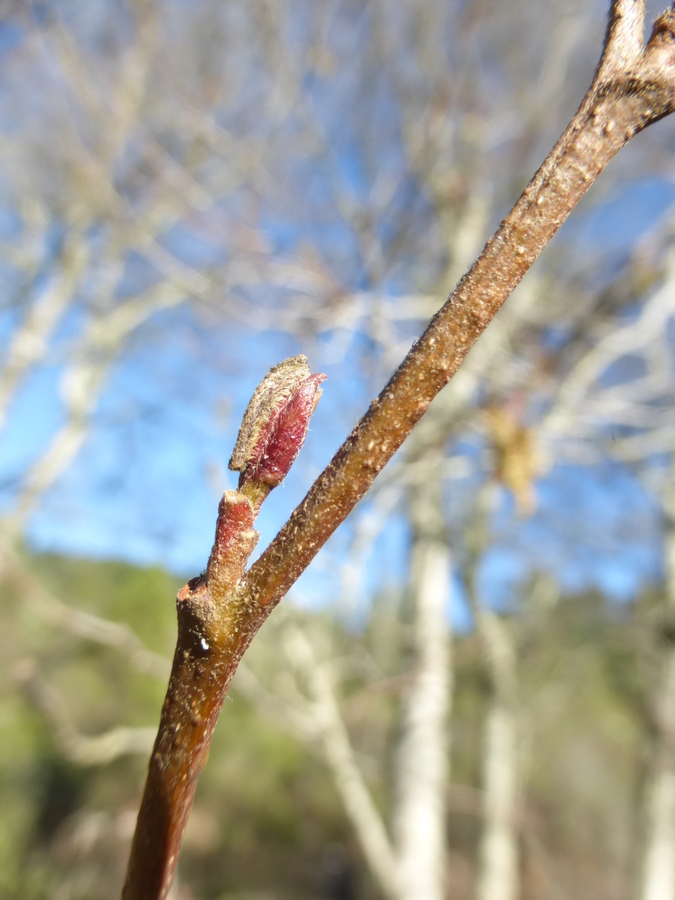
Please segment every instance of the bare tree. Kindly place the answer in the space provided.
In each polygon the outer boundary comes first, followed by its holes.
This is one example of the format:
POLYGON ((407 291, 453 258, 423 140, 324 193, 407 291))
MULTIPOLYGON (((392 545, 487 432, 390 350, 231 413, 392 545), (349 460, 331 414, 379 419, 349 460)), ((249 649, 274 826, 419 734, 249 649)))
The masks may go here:
POLYGON ((539 433, 542 441, 557 445, 559 452, 569 452, 576 458, 592 462, 602 452, 636 467, 647 489, 658 494, 664 522, 664 602, 656 625, 657 671, 651 697, 648 688, 645 706, 650 710, 655 738, 648 762, 643 809, 645 829, 640 873, 636 878, 639 897, 655 900, 669 900, 675 890, 675 861, 672 838, 675 827, 675 808, 673 804, 672 704, 673 676, 672 650, 668 639, 672 600, 672 472, 653 462, 671 451, 673 427, 666 410, 672 401, 671 356, 667 338, 668 324, 673 315, 672 260, 668 224, 664 235, 659 233, 651 239, 664 256, 662 281, 647 299, 637 318, 602 329, 595 344, 579 355, 557 389, 557 400, 543 421, 539 433), (619 371, 623 362, 625 371, 616 384, 602 386, 607 371, 619 371), (625 361, 637 358, 644 362, 635 372, 625 361), (620 432, 612 441, 604 435, 613 428, 620 432), (598 447, 598 431, 603 439, 598 447))

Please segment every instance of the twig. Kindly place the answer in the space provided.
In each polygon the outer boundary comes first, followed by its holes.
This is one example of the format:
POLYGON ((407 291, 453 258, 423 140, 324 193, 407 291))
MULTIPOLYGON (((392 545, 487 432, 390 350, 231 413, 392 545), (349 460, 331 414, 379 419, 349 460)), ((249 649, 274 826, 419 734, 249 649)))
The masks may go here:
POLYGON ((246 413, 229 467, 240 471, 239 490, 225 492, 219 506, 215 540, 205 573, 184 586, 177 596, 178 636, 172 670, 134 837, 123 898, 142 900, 166 897, 170 889, 185 826, 199 777, 208 756, 212 734, 229 684, 241 658, 269 611, 236 590, 248 559, 259 538, 252 526, 262 503, 271 490, 283 481, 306 437, 310 418, 321 394, 322 375, 310 375, 304 356, 293 357, 271 370, 256 391, 246 413))
MULTIPOLYGON (((241 591, 261 606, 275 606, 369 487, 427 409, 431 401, 456 372, 465 355, 583 195, 613 157, 636 133, 675 110, 675 14, 671 9, 660 16, 641 58, 633 67, 624 65, 615 45, 627 40, 623 29, 609 31, 601 66, 575 117, 483 252, 431 323, 286 524, 245 577, 241 591)), ((612 8, 613 21, 630 9, 644 6, 631 0, 616 0, 612 8)))
POLYGON ((55 689, 40 678, 35 660, 21 660, 12 673, 26 695, 43 714, 53 730, 56 743, 66 759, 80 766, 95 766, 108 764, 122 756, 135 755, 145 755, 153 745, 154 730, 149 728, 115 727, 101 734, 93 736, 81 734, 74 726, 69 717, 62 697, 55 689))
MULTIPOLYGON (((367 412, 261 558, 244 574, 245 562, 255 542, 254 517, 270 485, 255 476, 264 461, 264 449, 242 472, 239 492, 227 492, 221 502, 214 546, 206 575, 190 582, 178 595, 179 636, 173 668, 134 839, 123 900, 164 900, 170 890, 183 831, 219 710, 237 664, 258 628, 358 501, 425 412, 433 398, 452 377, 472 345, 605 166, 634 134, 675 110, 675 14, 671 8, 657 19, 649 43, 643 48, 644 0, 613 0, 603 54, 591 87, 574 118, 493 238, 367 412)), ((259 428, 246 446, 257 453, 259 428)), ((271 428, 268 407, 262 421, 262 434, 271 428)))

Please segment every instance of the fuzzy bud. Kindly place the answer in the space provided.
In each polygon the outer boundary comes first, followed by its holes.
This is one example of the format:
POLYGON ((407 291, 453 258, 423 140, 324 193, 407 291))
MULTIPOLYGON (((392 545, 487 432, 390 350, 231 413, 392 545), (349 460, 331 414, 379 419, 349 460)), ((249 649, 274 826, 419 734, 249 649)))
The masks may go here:
POLYGON ((249 482, 256 482, 273 489, 286 477, 305 440, 311 418, 322 392, 319 386, 326 378, 323 374, 311 375, 305 356, 299 355, 288 359, 271 369, 256 390, 245 413, 234 450, 228 468, 240 472, 239 489, 249 482))

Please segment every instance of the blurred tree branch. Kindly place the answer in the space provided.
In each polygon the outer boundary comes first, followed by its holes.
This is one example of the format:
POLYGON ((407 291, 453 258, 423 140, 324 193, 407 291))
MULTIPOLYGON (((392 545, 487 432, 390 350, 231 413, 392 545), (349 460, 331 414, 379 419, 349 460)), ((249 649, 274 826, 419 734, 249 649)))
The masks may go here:
POLYGON ((170 661, 149 649, 128 624, 108 620, 88 612, 72 608, 64 603, 43 585, 29 570, 9 541, 2 541, 0 548, 0 568, 5 578, 19 588, 24 599, 36 608, 46 620, 80 638, 113 648, 126 655, 133 667, 138 671, 164 681, 170 672, 170 661))
POLYGON ((71 722, 62 696, 41 678, 35 660, 25 659, 15 666, 12 674, 16 682, 27 696, 43 714, 52 728, 56 743, 65 758, 79 766, 92 766, 110 763, 122 756, 148 753, 154 744, 155 733, 153 728, 117 727, 98 735, 93 736, 80 734, 71 722))
POLYGON ((357 834, 369 866, 384 896, 388 898, 398 898, 397 875, 398 860, 396 851, 389 838, 383 821, 359 768, 334 692, 329 668, 317 659, 310 640, 298 625, 289 625, 284 632, 284 649, 291 665, 307 685, 315 727, 322 742, 324 755, 331 769, 336 787, 340 794, 345 808, 357 834))

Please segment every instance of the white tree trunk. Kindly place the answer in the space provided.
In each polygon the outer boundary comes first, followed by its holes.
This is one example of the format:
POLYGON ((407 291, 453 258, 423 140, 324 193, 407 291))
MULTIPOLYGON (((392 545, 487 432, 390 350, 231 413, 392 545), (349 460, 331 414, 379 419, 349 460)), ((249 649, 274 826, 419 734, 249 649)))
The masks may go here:
POLYGON ((521 731, 518 712, 517 669, 517 651, 515 639, 510 623, 488 608, 481 606, 474 589, 476 562, 487 543, 487 512, 491 505, 492 488, 489 483, 478 498, 478 515, 468 539, 474 559, 469 578, 469 597, 484 650, 490 678, 491 692, 489 709, 486 716, 483 745, 483 771, 482 775, 483 821, 479 855, 479 866, 476 890, 477 900, 516 900, 520 893, 518 841, 518 820, 521 774, 523 768, 521 731))
MULTIPOLYGON (((661 682, 656 700, 655 716, 657 731, 651 770, 648 779, 645 809, 645 839, 639 900, 675 900, 675 646, 670 644, 664 654, 661 682)), ((665 546, 666 590, 665 606, 669 617, 675 617, 675 469, 672 470, 670 484, 663 501, 666 526, 665 546)))
MULTIPOLYGON (((641 891, 640 896, 641 900, 673 900, 675 896, 675 769, 673 765, 672 750, 667 746, 663 736, 659 734, 658 739, 660 745, 657 749, 647 791, 646 811, 646 831, 641 891)), ((675 653, 671 650, 667 667, 670 671, 671 689, 671 703, 675 704, 675 653)))
POLYGON ((484 820, 480 851, 480 866, 477 895, 478 900, 515 900, 519 892, 517 833, 516 817, 518 797, 519 748, 517 723, 513 710, 496 699, 488 713, 485 730, 483 780, 483 814, 484 820))
POLYGON ((448 740, 447 725, 451 700, 449 593, 450 553, 444 537, 441 496, 440 453, 434 453, 426 473, 425 482, 411 489, 410 502, 414 533, 411 566, 414 619, 415 670, 411 687, 406 698, 403 731, 398 753, 397 784, 398 791, 395 820, 398 867, 399 900, 443 900, 445 892, 446 837, 445 828, 448 763, 448 740))

